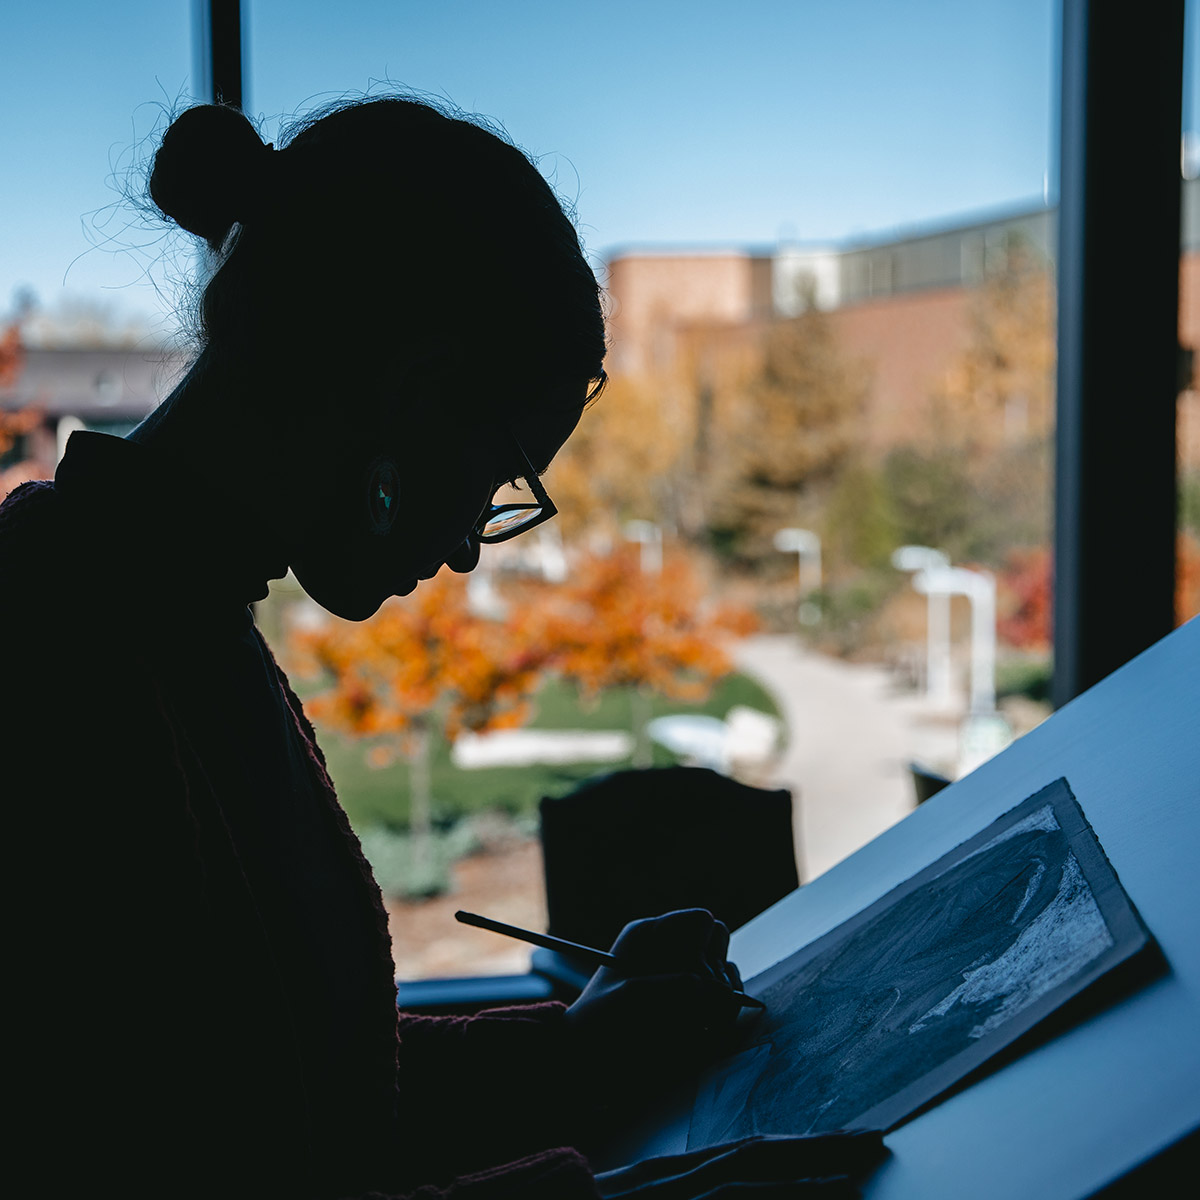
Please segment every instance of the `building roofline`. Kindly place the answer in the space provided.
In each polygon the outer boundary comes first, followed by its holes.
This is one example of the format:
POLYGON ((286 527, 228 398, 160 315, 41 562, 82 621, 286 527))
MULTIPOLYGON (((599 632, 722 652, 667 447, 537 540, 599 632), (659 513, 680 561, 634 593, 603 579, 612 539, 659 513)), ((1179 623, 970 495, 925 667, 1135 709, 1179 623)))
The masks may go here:
POLYGON ((917 241, 949 234, 969 232, 1008 222, 1056 212, 1058 206, 1038 200, 1019 205, 999 205, 992 208, 976 210, 959 218, 945 217, 897 225, 889 229, 848 236, 833 243, 834 248, 843 253, 903 242, 917 241))
POLYGON ((712 258, 723 257, 772 258, 778 248, 768 244, 706 243, 665 243, 651 242, 620 244, 607 248, 598 255, 606 265, 620 259, 677 258, 686 256, 712 258))
POLYGON ((599 256, 605 265, 622 258, 641 258, 716 257, 724 255, 771 258, 783 250, 793 250, 839 254, 989 227, 1001 223, 1055 212, 1057 207, 1037 199, 980 209, 955 216, 951 215, 899 225, 886 229, 830 239, 781 240, 775 244, 755 243, 625 243, 606 248, 599 256))

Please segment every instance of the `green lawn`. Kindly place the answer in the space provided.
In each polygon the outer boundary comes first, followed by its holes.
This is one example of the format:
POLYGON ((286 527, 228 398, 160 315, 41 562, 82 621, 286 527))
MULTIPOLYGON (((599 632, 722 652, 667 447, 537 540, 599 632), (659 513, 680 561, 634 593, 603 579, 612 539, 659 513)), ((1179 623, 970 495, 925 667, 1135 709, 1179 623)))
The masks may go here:
MULTIPOLYGON (((460 770, 451 765, 449 745, 436 749, 432 771, 436 821, 448 824, 467 814, 494 808, 513 814, 533 814, 541 796, 564 794, 588 776, 628 767, 630 763, 547 765, 460 770)), ((340 799, 357 829, 379 824, 400 828, 407 823, 409 802, 407 768, 403 763, 375 770, 367 766, 362 748, 329 731, 317 729, 340 799)), ((594 705, 581 706, 572 689, 552 679, 540 691, 532 729, 631 730, 631 697, 621 690, 604 693, 594 705)), ((769 694, 748 676, 734 674, 721 681, 705 703, 692 704, 656 697, 650 701, 650 716, 690 712, 724 717, 731 707, 741 704, 778 716, 778 708, 769 694)), ((670 753, 654 745, 654 765, 669 765, 677 760, 670 753)))

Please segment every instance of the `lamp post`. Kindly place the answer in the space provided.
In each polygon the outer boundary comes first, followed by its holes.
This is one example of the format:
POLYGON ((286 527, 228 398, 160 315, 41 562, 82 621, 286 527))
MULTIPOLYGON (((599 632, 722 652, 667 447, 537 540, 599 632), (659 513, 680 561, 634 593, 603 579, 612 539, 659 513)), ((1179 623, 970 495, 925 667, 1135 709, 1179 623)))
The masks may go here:
POLYGON ((971 606, 971 663, 969 712, 961 726, 958 772, 960 776, 970 772, 1011 742, 1012 734, 1008 724, 995 708, 995 580, 989 573, 949 567, 931 566, 917 572, 913 579, 913 588, 932 598, 937 594, 967 596, 971 606))
POLYGON ((625 523, 623 530, 625 537, 640 544, 640 561, 641 569, 644 574, 659 574, 662 569, 662 530, 658 524, 645 520, 630 520, 625 523))
MULTIPOLYGON (((927 593, 927 617, 926 694, 929 699, 940 706, 949 706, 951 698, 950 594, 939 591, 927 593)), ((896 569, 913 573, 925 570, 949 568, 949 558, 943 551, 920 545, 904 545, 892 553, 891 562, 896 569)))
POLYGON ((951 595, 964 595, 971 604, 971 659, 969 711, 973 714, 987 714, 995 711, 995 581, 990 574, 952 567, 934 565, 917 571, 913 578, 913 586, 919 592, 931 598, 938 596, 948 600, 951 595))
POLYGON ((798 580, 800 595, 798 618, 801 624, 814 625, 820 620, 820 609, 809 597, 820 589, 822 582, 821 543, 818 535, 810 530, 795 528, 786 528, 778 531, 773 538, 775 548, 779 551, 798 554, 798 580))

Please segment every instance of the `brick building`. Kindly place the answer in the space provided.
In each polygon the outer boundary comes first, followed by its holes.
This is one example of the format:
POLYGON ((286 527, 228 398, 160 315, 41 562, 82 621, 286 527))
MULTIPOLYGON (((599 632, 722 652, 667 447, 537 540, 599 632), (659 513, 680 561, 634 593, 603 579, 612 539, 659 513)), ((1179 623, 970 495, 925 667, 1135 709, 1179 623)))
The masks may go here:
MULTIPOLYGON (((863 238, 832 245, 695 250, 667 248, 615 252, 606 263, 611 349, 607 367, 613 375, 658 376, 671 373, 685 356, 703 359, 703 374, 715 379, 741 370, 763 324, 795 313, 806 295, 827 311, 843 351, 872 365, 873 380, 863 427, 866 446, 880 451, 901 441, 925 419, 930 395, 967 343, 973 286, 1001 266, 1014 236, 1053 261, 1055 225, 1052 209, 1030 208, 906 234, 863 238)), ((48 475, 70 430, 83 427, 124 433, 146 415, 178 377, 183 358, 164 349, 96 346, 25 348, 18 369, 0 382, 0 410, 39 407, 44 420, 15 452, 33 458, 48 475)), ((1186 348, 1200 348, 1200 178, 1184 184, 1179 338, 1186 348)), ((1200 468, 1200 392, 1192 388, 1180 395, 1180 457, 1190 468, 1200 468)), ((1123 252, 1137 252, 1133 238, 1123 252)))
MULTIPOLYGON (((1055 253, 1054 210, 1040 207, 993 214, 984 219, 902 234, 864 238, 826 246, 788 246, 711 251, 657 249, 620 251, 609 258, 607 279, 611 316, 610 373, 636 375, 670 373, 684 357, 706 356, 708 375, 735 369, 766 320, 794 315, 808 296, 826 311, 845 354, 865 360, 873 367, 873 381, 864 422, 866 446, 880 451, 901 441, 927 416, 928 399, 967 344, 973 287, 1001 268, 1016 239, 1052 264, 1055 253)), ((1200 179, 1184 184, 1179 338, 1186 348, 1200 347, 1200 179)), ((1200 393, 1191 388, 1180 395, 1180 454, 1188 467, 1200 467, 1200 393)), ((1121 252, 1137 253, 1135 238, 1121 252)))

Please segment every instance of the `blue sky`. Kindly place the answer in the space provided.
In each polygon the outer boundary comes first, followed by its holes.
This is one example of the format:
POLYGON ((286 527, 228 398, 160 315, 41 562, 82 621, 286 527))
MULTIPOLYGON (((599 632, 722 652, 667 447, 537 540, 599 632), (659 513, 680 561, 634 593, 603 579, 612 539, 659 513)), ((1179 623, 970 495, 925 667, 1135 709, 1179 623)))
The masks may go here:
MULTIPOLYGON (((249 12, 248 108, 272 135, 281 115, 297 113, 324 99, 388 81, 439 96, 499 120, 577 207, 585 242, 594 256, 630 244, 771 244, 782 236, 818 242, 1040 199, 1053 145, 1056 0, 607 0, 602 4, 572 0, 244 0, 249 12)), ((182 107, 195 92, 190 0, 48 1, 9 7, 0 57, 0 104, 7 117, 0 135, 0 314, 22 284, 51 304, 63 293, 102 297, 122 310, 150 312, 161 305, 142 277, 165 275, 166 254, 114 191, 146 151, 167 107, 182 107)))

